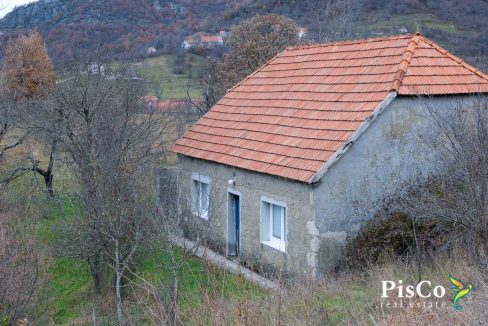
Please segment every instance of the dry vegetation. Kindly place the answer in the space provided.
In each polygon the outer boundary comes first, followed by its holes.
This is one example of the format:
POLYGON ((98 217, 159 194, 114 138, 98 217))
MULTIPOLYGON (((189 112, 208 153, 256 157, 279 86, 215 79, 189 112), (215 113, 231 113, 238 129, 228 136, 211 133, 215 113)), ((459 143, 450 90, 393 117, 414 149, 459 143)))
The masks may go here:
MULTIPOLYGON (((221 289, 225 286, 220 276, 210 282, 210 287, 202 288, 202 298, 195 299, 193 303, 180 310, 179 322, 195 325, 339 325, 417 325, 421 324, 440 325, 453 324, 480 325, 488 323, 488 314, 485 310, 488 300, 488 282, 485 274, 476 267, 469 264, 461 251, 451 256, 439 256, 432 259, 425 271, 424 278, 447 289, 447 296, 439 301, 445 303, 445 308, 385 308, 386 301, 381 300, 381 280, 402 280, 406 283, 416 284, 417 273, 415 264, 409 264, 393 258, 383 264, 370 266, 362 273, 349 272, 327 277, 319 282, 302 280, 291 285, 284 285, 279 292, 268 293, 250 288, 232 299, 225 295, 221 289), (458 312, 452 308, 452 293, 449 289, 449 274, 462 275, 476 286, 475 292, 464 300, 462 311, 458 312)), ((212 276, 212 267, 206 271, 212 276)), ((404 305, 410 304, 406 298, 404 305)), ((422 302, 418 299, 411 302, 422 302)))
MULTIPOLYGON (((181 216, 175 210, 176 194, 172 193, 166 206, 160 202, 156 205, 152 186, 153 168, 160 164, 163 153, 180 130, 173 121, 156 110, 149 110, 143 101, 144 85, 127 70, 106 78, 103 74, 77 73, 58 84, 49 94, 39 93, 40 85, 54 86, 51 78, 42 82, 35 76, 41 69, 30 69, 27 75, 14 73, 23 70, 22 66, 12 65, 7 79, 13 91, 4 92, 10 99, 0 102, 1 114, 0 157, 1 168, 17 163, 14 157, 28 155, 29 174, 22 173, 0 185, 0 325, 13 325, 26 318, 29 323, 43 325, 151 324, 230 325, 333 325, 488 324, 487 231, 488 175, 486 171, 488 136, 488 105, 482 101, 473 106, 472 114, 467 116, 464 107, 455 107, 445 121, 431 111, 433 119, 442 130, 443 145, 448 144, 445 164, 449 171, 435 187, 421 188, 406 200, 402 198, 397 206, 405 211, 370 223, 349 247, 346 258, 355 263, 339 266, 336 272, 320 280, 291 279, 275 276, 282 285, 278 291, 267 292, 237 276, 218 270, 172 244, 171 237, 180 227, 181 216), (397 298, 381 299, 381 281, 392 280, 415 285, 420 279, 444 286, 447 290, 443 308, 410 308, 405 300, 403 308, 390 309, 383 306, 397 298), (463 311, 452 309, 449 278, 452 274, 475 285, 476 289, 462 301, 463 311), (42 173, 37 169, 52 162, 55 149, 58 153, 54 170, 47 168, 56 181, 48 196, 40 191, 42 173), (37 135, 24 141, 24 135, 37 135), (52 150, 43 153, 44 146, 52 150)), ((287 44, 294 42, 296 26, 289 20, 273 16, 247 21, 242 25, 255 24, 271 31, 269 37, 276 37, 270 25, 279 24, 290 38, 276 44, 252 40, 245 46, 244 41, 226 56, 227 64, 252 69, 287 44), (265 57, 255 58, 255 50, 268 47, 265 57), (236 61, 240 56, 251 57, 252 62, 236 61)), ((33 47, 46 54, 38 34, 31 34, 34 45, 24 36, 11 46, 13 58, 25 47, 33 47)), ((51 69, 46 55, 43 66, 51 69)), ((250 36, 240 30, 242 40, 250 36)), ((36 56, 31 55, 29 61, 36 63, 36 56)), ((424 303, 416 297, 413 303, 424 303)), ((237 68, 236 76, 244 72, 237 68)))
MULTIPOLYGON (((429 255, 423 271, 423 278, 446 287, 445 308, 423 309, 413 308, 393 309, 381 308, 381 280, 402 280, 407 284, 416 284, 417 268, 415 261, 392 257, 379 264, 367 265, 363 271, 342 271, 318 281, 283 282, 282 288, 276 292, 267 292, 240 278, 214 268, 197 259, 186 257, 181 261, 183 266, 179 272, 179 298, 176 313, 177 324, 206 325, 372 325, 416 325, 420 324, 441 325, 482 325, 488 323, 488 313, 484 310, 488 303, 488 281, 484 272, 466 258, 464 249, 460 248, 449 255, 429 255), (475 285, 476 290, 462 301, 463 310, 459 312, 452 308, 452 294, 448 278, 450 274, 459 276, 475 285)), ((92 285, 83 262, 56 257, 50 248, 56 230, 55 225, 70 217, 77 208, 65 198, 58 197, 57 203, 49 203, 40 191, 29 191, 30 179, 22 179, 1 190, 0 225, 2 246, 0 260, 4 269, 17 261, 15 273, 3 273, 0 282, 1 292, 11 294, 3 297, 2 309, 9 307, 5 303, 21 299, 26 304, 24 309, 13 316, 16 320, 26 317, 35 324, 51 325, 58 324, 91 325, 91 302, 92 285), (8 236, 13 229, 18 231, 15 237, 8 236), (3 282, 7 277, 16 282, 3 282), (35 236, 23 237, 18 234, 35 236), (4 265, 7 258, 10 263, 4 265)), ((130 277, 130 290, 124 301, 124 314, 129 325, 158 324, 168 316, 168 296, 171 280, 167 254, 163 252, 153 253, 147 252, 138 258, 137 277, 130 277)), ((114 294, 110 286, 103 293, 98 307, 99 323, 114 324, 114 294)), ((9 324, 8 319, 4 319, 4 323, 9 324)))

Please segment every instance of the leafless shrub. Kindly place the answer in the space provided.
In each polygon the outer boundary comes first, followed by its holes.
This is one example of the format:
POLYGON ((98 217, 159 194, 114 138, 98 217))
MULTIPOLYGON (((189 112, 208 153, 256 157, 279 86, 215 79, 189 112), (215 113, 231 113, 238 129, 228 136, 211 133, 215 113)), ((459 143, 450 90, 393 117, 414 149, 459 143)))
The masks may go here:
POLYGON ((488 171, 485 167, 488 163, 488 102, 486 97, 479 96, 474 102, 470 103, 465 100, 452 100, 451 105, 447 105, 441 108, 433 107, 425 101, 427 114, 437 137, 429 140, 433 147, 440 150, 439 164, 443 166, 443 172, 426 185, 420 187, 404 199, 403 208, 408 214, 418 220, 429 220, 452 224, 451 242, 459 242, 464 245, 469 256, 486 268, 488 268, 488 171))
POLYGON ((22 318, 26 318, 30 320, 34 319, 33 301, 42 282, 40 279, 39 255, 34 240, 27 236, 28 229, 18 218, 16 214, 23 212, 13 209, 5 200, 0 199, 0 323, 7 325, 13 325, 22 318))
MULTIPOLYGON (((286 287, 280 292, 267 292, 261 289, 248 289, 241 295, 224 294, 225 280, 221 274, 213 274, 210 266, 209 278, 215 282, 209 281, 207 287, 201 289, 203 294, 199 302, 194 301, 181 312, 182 322, 194 325, 307 325, 394 325, 414 325, 428 323, 433 325, 456 324, 484 324, 488 319, 488 315, 484 308, 487 303, 488 284, 484 273, 464 258, 462 251, 457 251, 450 255, 438 255, 425 266, 425 271, 431 283, 444 286, 447 291, 442 301, 446 305, 442 308, 410 308, 407 304, 401 308, 387 308, 380 303, 385 301, 381 297, 381 280, 403 280, 405 284, 416 284, 417 274, 416 267, 404 261, 393 259, 377 265, 370 266, 360 274, 352 272, 328 277, 320 280, 302 280, 286 287), (449 277, 450 273, 475 284, 476 289, 471 296, 466 298, 461 313, 452 308, 452 294, 449 290, 449 277)), ((415 302, 423 301, 417 297, 415 302)))
POLYGON ((316 37, 317 42, 328 42, 347 39, 353 36, 356 21, 357 21, 360 16, 361 10, 363 5, 363 1, 347 0, 308 0, 307 2, 310 15, 313 20, 313 26, 316 31, 317 36, 316 37))
MULTIPOLYGON (((185 318, 180 306, 187 298, 182 297, 180 290, 181 274, 185 269, 198 250, 202 250, 201 245, 208 246, 207 239, 214 239, 215 232, 212 228, 212 219, 224 201, 216 197, 216 189, 212 188, 209 194, 209 200, 210 206, 206 208, 201 206, 191 208, 193 199, 199 201, 199 197, 193 198, 189 195, 192 191, 180 191, 187 186, 177 175, 181 175, 181 171, 175 168, 168 168, 158 171, 158 192, 157 211, 145 220, 146 232, 142 244, 149 252, 156 253, 161 257, 154 259, 159 275, 170 275, 166 278, 161 279, 149 277, 130 266, 127 279, 131 288, 131 305, 142 311, 146 319, 155 324, 176 325, 180 324, 185 318), (183 236, 191 236, 193 242, 185 242, 183 236), (207 219, 201 219, 204 213, 207 219), (194 226, 189 231, 188 226, 194 226)), ((206 273, 207 269, 200 271, 188 271, 200 275, 185 275, 184 278, 193 277, 198 278, 202 273, 206 273)), ((199 192, 196 196, 202 196, 199 192)), ((212 272, 210 266, 208 271, 212 272)))
MULTIPOLYGON (((26 132, 15 133, 15 130, 19 122, 18 117, 15 113, 15 103, 3 95, 2 89, 0 89, 0 165, 3 167, 1 172, 5 173, 5 164, 10 163, 12 155, 11 154, 17 148, 24 143, 28 135, 26 132)), ((0 176, 0 181, 4 178, 1 174, 0 176)))

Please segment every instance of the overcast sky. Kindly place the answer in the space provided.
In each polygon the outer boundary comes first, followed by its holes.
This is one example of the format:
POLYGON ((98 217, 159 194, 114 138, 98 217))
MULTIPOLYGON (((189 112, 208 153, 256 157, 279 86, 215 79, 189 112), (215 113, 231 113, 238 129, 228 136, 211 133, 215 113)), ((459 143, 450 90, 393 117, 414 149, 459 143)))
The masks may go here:
POLYGON ((18 6, 23 5, 28 3, 38 1, 36 0, 0 0, 0 18, 7 14, 9 12, 14 9, 15 6, 18 6))

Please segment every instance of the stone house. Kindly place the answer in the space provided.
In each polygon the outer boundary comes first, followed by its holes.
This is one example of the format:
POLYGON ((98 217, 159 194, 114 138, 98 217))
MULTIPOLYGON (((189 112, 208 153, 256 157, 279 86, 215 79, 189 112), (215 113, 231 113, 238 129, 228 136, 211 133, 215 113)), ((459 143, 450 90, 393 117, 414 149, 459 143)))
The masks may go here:
POLYGON ((299 27, 298 32, 298 37, 300 40, 306 38, 309 32, 309 29, 304 27, 299 27))
POLYGON ((409 180, 424 178, 439 171, 435 149, 423 140, 433 132, 425 117, 425 103, 438 108, 451 104, 453 97, 469 103, 475 99, 475 93, 488 93, 488 76, 464 62, 417 32, 416 34, 293 47, 288 48, 227 92, 223 98, 173 145, 172 150, 178 157, 178 179, 181 210, 189 213, 185 223, 187 237, 195 236, 194 230, 208 230, 202 235, 209 245, 227 255, 237 257, 248 265, 254 263, 294 274, 315 275, 326 272, 334 266, 348 237, 353 236, 365 222, 375 214, 381 201, 402 189, 409 180))
POLYGON ((200 32, 189 36, 185 38, 182 44, 182 48, 186 50, 197 47, 206 48, 222 47, 224 44, 224 39, 227 35, 225 31, 221 31, 217 34, 211 34, 200 32))

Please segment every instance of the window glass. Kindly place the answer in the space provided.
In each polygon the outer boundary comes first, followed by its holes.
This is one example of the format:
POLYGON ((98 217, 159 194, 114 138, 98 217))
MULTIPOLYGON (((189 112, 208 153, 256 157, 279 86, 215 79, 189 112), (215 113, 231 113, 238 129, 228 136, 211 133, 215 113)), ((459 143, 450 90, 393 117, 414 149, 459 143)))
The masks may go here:
POLYGON ((194 173, 192 176, 191 197, 191 209, 192 213, 201 217, 201 218, 208 219, 210 189, 209 178, 204 176, 199 175, 194 173))
POLYGON ((279 206, 273 204, 272 207, 273 228, 272 233, 273 231, 273 237, 280 239, 281 239, 282 231, 282 220, 281 218, 282 214, 282 210, 283 208, 279 206))
POLYGON ((199 182, 193 179, 192 184, 191 205, 191 209, 193 213, 196 213, 198 211, 199 193, 199 182))
POLYGON ((209 194, 208 189, 209 185, 205 183, 202 182, 201 185, 201 209, 206 212, 209 208, 209 194))

